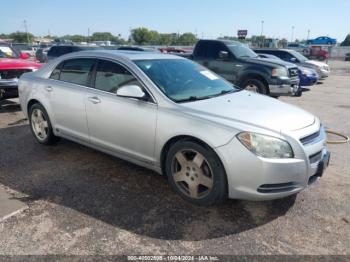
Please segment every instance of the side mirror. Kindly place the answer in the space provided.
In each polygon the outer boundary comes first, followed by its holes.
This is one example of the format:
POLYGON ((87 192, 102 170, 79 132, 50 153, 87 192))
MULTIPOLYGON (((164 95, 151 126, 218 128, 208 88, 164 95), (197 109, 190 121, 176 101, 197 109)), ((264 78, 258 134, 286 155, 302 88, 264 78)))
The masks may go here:
POLYGON ((290 59, 291 62, 297 62, 297 59, 293 57, 293 58, 290 59))
POLYGON ((139 86, 135 85, 127 85, 123 86, 118 89, 116 95, 122 97, 133 98, 141 100, 146 100, 146 95, 143 90, 139 86))
POLYGON ((228 60, 229 56, 229 53, 226 51, 220 51, 219 54, 218 59, 221 60, 228 60))
POLYGON ((20 59, 28 59, 29 57, 30 56, 26 53, 20 53, 20 59))

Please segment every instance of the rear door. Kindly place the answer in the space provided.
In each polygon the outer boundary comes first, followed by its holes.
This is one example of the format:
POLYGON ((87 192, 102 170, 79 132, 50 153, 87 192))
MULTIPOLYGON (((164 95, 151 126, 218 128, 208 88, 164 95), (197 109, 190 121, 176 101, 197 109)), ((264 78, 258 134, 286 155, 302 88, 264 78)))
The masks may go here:
POLYGON ((86 119, 85 102, 87 85, 89 86, 92 70, 96 60, 88 58, 76 58, 63 61, 52 73, 50 77, 51 80, 45 88, 49 94, 51 106, 54 116, 55 124, 55 128, 57 132, 63 135, 68 136, 76 140, 88 142, 89 138, 86 119))

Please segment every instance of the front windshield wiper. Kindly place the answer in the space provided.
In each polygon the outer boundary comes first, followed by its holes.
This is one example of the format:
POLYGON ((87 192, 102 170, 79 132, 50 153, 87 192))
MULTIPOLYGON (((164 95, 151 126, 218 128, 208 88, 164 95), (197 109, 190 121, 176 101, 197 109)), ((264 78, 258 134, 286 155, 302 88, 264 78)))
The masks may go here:
POLYGON ((203 100, 211 98, 211 96, 207 96, 199 97, 195 96, 191 96, 185 99, 181 99, 177 100, 174 100, 179 103, 186 102, 190 102, 194 101, 203 100))

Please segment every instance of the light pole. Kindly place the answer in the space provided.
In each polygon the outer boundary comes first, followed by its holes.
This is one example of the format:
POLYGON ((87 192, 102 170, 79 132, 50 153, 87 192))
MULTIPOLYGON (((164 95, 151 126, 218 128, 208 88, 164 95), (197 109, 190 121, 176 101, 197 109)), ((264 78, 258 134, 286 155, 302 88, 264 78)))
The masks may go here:
POLYGON ((27 38, 27 42, 29 45, 29 39, 28 28, 27 21, 25 20, 23 20, 23 23, 25 30, 27 38))
POLYGON ((263 47, 263 36, 264 24, 264 20, 262 20, 261 23, 261 35, 260 42, 260 46, 263 47))
POLYGON ((310 29, 308 29, 307 40, 309 40, 310 36, 310 29))
POLYGON ((293 42, 294 36, 294 28, 296 27, 292 26, 292 31, 291 42, 293 42))

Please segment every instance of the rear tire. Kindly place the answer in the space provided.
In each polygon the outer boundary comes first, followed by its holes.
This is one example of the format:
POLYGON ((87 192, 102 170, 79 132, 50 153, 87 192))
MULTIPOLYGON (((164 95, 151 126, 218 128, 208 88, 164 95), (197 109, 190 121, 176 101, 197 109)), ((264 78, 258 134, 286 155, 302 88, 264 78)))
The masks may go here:
POLYGON ((49 145, 55 144, 59 139, 58 137, 54 135, 50 119, 45 109, 41 104, 37 103, 35 103, 30 107, 29 114, 29 121, 31 129, 32 132, 37 141, 42 144, 49 145))
POLYGON ((261 94, 267 95, 268 93, 268 87, 266 87, 264 83, 260 80, 256 79, 248 79, 244 81, 242 85, 242 88, 249 91, 254 92, 261 94))
POLYGON ((219 158, 213 150, 195 142, 184 140, 180 140, 171 147, 167 154, 165 164, 165 170, 170 187, 185 200, 193 204, 203 206, 209 206, 219 204, 223 202, 227 199, 227 180, 226 173, 219 158))

